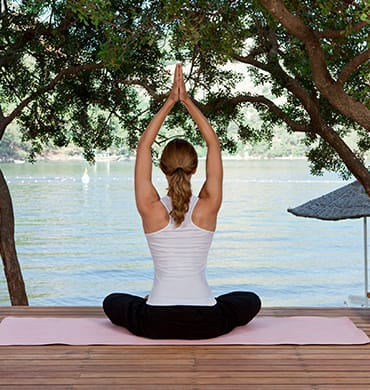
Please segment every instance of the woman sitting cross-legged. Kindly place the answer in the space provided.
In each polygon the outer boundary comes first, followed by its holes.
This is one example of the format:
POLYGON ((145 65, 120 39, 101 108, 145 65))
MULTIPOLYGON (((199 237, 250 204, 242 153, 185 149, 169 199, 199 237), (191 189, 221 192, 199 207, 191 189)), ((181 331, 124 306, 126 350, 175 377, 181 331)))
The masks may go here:
POLYGON ((168 99, 152 120, 139 140, 136 157, 135 172, 135 193, 137 207, 142 219, 143 227, 153 260, 155 274, 152 288, 148 297, 144 298, 125 293, 113 293, 106 297, 103 304, 104 311, 112 323, 126 328, 136 335, 156 339, 196 339, 211 338, 225 334, 238 326, 245 325, 255 317, 260 310, 261 302, 258 296, 253 292, 239 291, 231 292, 215 298, 207 282, 205 274, 208 254, 216 226, 218 212, 222 201, 222 191, 223 171, 219 139, 209 123, 187 94, 181 67, 178 63, 175 72, 174 82, 168 99), (181 101, 195 122, 207 145, 206 178, 198 196, 193 196, 191 188, 191 178, 197 168, 198 158, 193 146, 183 139, 174 139, 165 146, 160 161, 160 167, 169 182, 167 196, 160 197, 152 182, 152 165, 151 148, 165 118, 177 101, 181 101))

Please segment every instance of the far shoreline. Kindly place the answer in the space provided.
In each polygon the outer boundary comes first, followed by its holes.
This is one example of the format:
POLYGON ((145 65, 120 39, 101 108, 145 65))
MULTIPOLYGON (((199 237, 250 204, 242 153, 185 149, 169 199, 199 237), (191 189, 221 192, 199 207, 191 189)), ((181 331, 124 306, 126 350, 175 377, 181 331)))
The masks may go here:
MULTIPOLYGON (((80 154, 72 155, 68 155, 60 153, 54 153, 50 154, 37 157, 34 162, 30 161, 26 158, 22 159, 0 159, 0 163, 11 163, 18 164, 44 162, 64 162, 79 161, 88 163, 84 157, 80 154)), ((260 161, 267 160, 265 161, 282 160, 307 160, 307 156, 296 156, 292 155, 271 157, 265 156, 255 156, 227 155, 221 157, 225 161, 254 161, 252 160, 260 161)), ((104 162, 112 162, 131 161, 135 161, 135 156, 119 155, 101 155, 97 154, 95 157, 95 163, 104 162)), ((199 157, 199 160, 205 160, 205 157, 199 157)))

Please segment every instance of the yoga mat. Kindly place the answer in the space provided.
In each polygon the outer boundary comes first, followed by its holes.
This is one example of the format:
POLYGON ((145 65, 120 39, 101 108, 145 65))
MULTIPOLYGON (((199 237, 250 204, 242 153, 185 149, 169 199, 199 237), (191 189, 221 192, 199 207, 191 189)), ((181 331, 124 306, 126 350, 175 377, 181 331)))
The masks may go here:
POLYGON ((312 316, 280 317, 266 317, 256 318, 246 326, 238 327, 228 334, 215 338, 203 340, 153 340, 135 336, 125 329, 114 325, 107 318, 54 318, 6 317, 0 324, 0 345, 39 345, 56 344, 79 345, 188 345, 230 344, 241 345, 245 344, 258 345, 293 344, 299 345, 312 344, 365 344, 370 342, 369 337, 361 330, 357 328, 348 317, 337 317, 333 318, 312 316))

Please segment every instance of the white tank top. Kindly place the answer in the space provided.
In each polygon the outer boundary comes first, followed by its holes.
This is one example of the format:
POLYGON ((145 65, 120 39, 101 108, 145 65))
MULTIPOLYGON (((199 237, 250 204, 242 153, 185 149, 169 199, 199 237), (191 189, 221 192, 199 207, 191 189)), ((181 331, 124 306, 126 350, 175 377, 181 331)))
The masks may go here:
MULTIPOLYGON (((189 209, 182 224, 178 227, 175 226, 174 221, 170 218, 169 224, 161 230, 146 234, 147 240, 154 264, 154 279, 152 289, 147 304, 152 305, 181 305, 212 306, 216 303, 206 279, 206 268, 209 249, 213 238, 214 232, 203 229, 195 225, 192 221, 192 216, 193 210, 199 198, 192 195, 189 206, 189 209)), ((171 199, 167 196, 161 199, 168 212, 172 211, 171 199)))

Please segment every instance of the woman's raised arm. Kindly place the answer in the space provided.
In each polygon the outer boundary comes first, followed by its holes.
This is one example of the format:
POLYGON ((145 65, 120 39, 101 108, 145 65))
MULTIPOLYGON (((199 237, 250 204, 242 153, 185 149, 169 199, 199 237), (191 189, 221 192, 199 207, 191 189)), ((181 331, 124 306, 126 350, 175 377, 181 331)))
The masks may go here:
POLYGON ((136 153, 135 172, 135 192, 136 204, 139 212, 142 216, 150 212, 152 202, 157 201, 159 198, 157 191, 152 183, 152 161, 151 148, 158 133, 166 117, 176 103, 179 99, 179 89, 178 85, 179 79, 179 73, 180 65, 176 65, 174 80, 174 82, 169 96, 165 103, 159 111, 153 118, 140 138, 138 144, 136 153))
POLYGON ((220 143, 217 135, 212 127, 206 118, 187 94, 181 66, 179 67, 179 98, 192 117, 203 137, 207 145, 206 172, 206 179, 199 194, 199 198, 206 199, 211 211, 217 213, 221 205, 222 199, 223 168, 222 163, 220 143))

